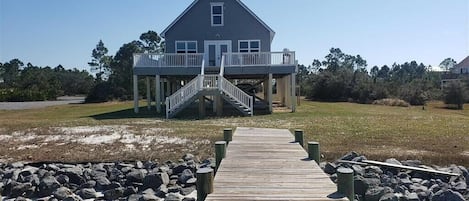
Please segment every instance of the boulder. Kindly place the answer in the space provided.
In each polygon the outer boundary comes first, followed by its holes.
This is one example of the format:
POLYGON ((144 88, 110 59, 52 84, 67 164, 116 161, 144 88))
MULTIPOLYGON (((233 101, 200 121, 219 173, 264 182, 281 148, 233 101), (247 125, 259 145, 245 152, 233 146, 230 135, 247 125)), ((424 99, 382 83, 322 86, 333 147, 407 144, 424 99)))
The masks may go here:
POLYGON ((64 187, 61 187, 57 189, 53 192, 54 197, 60 200, 62 200, 66 199, 66 198, 74 195, 72 191, 68 188, 64 187))
POLYGON ((126 178, 128 182, 132 183, 136 182, 140 183, 143 182, 144 176, 145 178, 146 170, 139 169, 135 169, 128 173, 127 172, 126 178))
POLYGON ((385 188, 377 186, 378 187, 371 187, 366 191, 365 196, 365 200, 368 201, 379 201, 380 197, 381 198, 385 193, 386 195, 385 188))
POLYGON ((458 192, 457 192, 450 190, 441 190, 437 192, 433 195, 433 196, 431 201, 465 201, 464 197, 458 192))
POLYGON ((96 193, 95 189, 91 188, 84 188, 78 191, 77 192, 77 196, 78 194, 81 198, 86 199, 92 199, 97 197, 97 191, 96 193))
POLYGON ((161 173, 152 173, 145 176, 143 180, 143 186, 146 190, 146 188, 151 188, 156 189, 162 184, 166 185, 170 182, 168 174, 164 172, 159 172, 161 173))
POLYGON ((325 165, 324 170, 324 172, 330 175, 334 174, 335 172, 336 174, 337 165, 334 163, 329 163, 329 162, 325 165))
POLYGON ((56 179, 55 177, 51 176, 47 176, 43 178, 42 179, 38 186, 38 195, 41 197, 47 196, 51 195, 54 191, 60 187, 61 185, 56 179))
POLYGON ((189 169, 185 169, 181 174, 178 179, 179 182, 183 184, 185 184, 187 181, 188 180, 192 178, 194 178, 194 176, 193 172, 189 169))
POLYGON ((119 188, 110 189, 103 192, 104 196, 105 199, 108 200, 117 200, 121 197, 123 196, 124 192, 125 189, 123 187, 119 187, 119 188))

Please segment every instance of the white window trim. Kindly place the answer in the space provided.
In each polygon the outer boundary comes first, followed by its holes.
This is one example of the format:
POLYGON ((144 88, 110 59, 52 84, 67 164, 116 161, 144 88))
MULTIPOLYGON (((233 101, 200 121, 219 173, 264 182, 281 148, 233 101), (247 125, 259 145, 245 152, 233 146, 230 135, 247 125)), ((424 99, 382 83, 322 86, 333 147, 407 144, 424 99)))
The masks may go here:
POLYGON ((210 3, 211 24, 211 26, 224 26, 224 3, 222 2, 212 2, 214 3, 210 3), (221 14, 213 14, 213 7, 216 6, 221 6, 221 14), (221 24, 214 24, 214 17, 216 16, 220 16, 221 18, 221 24))
POLYGON ((241 49, 245 49, 246 48, 241 48, 241 42, 248 42, 248 47, 247 49, 249 53, 252 52, 253 49, 259 50, 256 52, 261 52, 261 41, 257 39, 255 40, 238 40, 238 52, 241 52, 241 49), (257 42, 259 43, 259 47, 257 48, 251 48, 251 42, 257 42))
MULTIPOLYGON (((198 53, 198 45, 197 41, 175 41, 175 53, 178 53, 178 49, 177 44, 180 43, 184 43, 185 45, 185 50, 184 48, 185 53, 188 53, 188 43, 194 42, 195 44, 195 53, 198 53)), ((179 53, 182 54, 184 53, 179 53)))

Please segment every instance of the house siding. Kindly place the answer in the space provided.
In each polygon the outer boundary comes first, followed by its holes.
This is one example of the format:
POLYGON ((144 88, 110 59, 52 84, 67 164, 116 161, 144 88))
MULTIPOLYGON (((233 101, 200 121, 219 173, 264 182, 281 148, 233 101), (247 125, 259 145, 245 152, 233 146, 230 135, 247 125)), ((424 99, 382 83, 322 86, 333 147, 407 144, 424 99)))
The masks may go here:
POLYGON ((238 52, 238 40, 261 40, 261 52, 271 52, 271 38, 270 31, 267 29, 254 17, 239 4, 233 0, 199 0, 185 15, 166 32, 165 39, 167 45, 166 50, 167 53, 175 53, 175 41, 197 41, 198 53, 204 53, 204 40, 232 40, 232 52, 238 52), (219 2, 224 3, 224 26, 211 26, 211 3, 215 2, 219 2))

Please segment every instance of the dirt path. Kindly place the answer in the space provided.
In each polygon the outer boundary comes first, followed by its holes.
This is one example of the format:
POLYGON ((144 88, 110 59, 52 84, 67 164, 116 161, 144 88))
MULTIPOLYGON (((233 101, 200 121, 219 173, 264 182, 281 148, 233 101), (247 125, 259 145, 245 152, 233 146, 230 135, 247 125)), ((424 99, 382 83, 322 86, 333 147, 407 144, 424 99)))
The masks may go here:
POLYGON ((84 102, 84 97, 59 97, 57 101, 44 101, 24 102, 0 102, 0 110, 17 110, 30 109, 41 108, 58 105, 75 104, 84 102))

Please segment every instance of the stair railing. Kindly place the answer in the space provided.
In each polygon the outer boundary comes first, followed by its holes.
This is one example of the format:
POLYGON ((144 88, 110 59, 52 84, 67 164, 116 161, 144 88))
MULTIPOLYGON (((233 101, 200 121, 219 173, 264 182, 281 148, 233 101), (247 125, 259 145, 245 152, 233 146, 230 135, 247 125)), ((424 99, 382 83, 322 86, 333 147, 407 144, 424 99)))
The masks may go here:
POLYGON ((219 80, 221 80, 221 84, 220 89, 230 97, 237 101, 239 103, 244 107, 250 110, 251 112, 251 116, 253 116, 253 96, 250 95, 246 93, 242 90, 237 87, 229 81, 223 77, 221 76, 220 75, 219 80))

